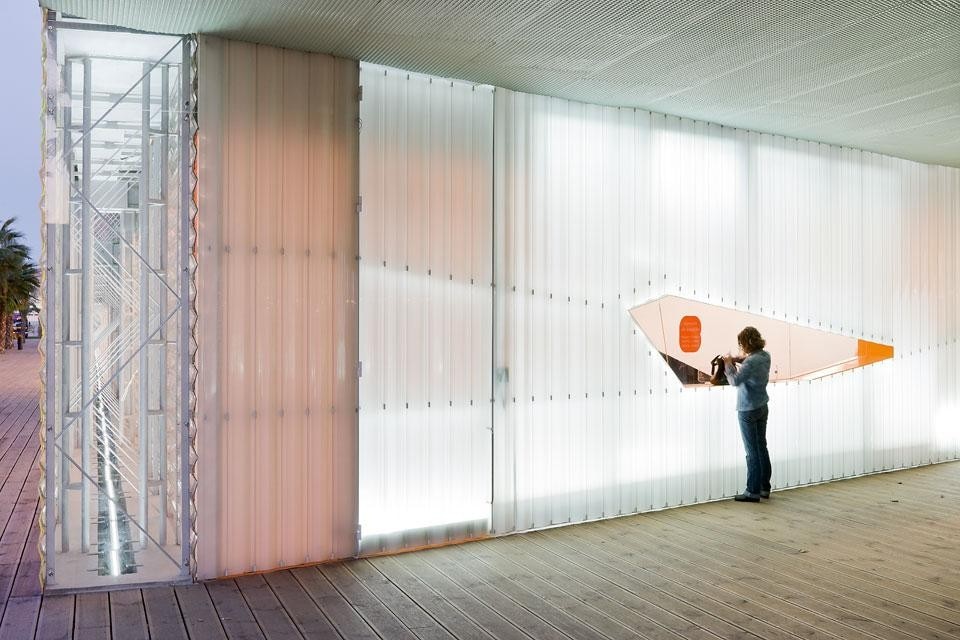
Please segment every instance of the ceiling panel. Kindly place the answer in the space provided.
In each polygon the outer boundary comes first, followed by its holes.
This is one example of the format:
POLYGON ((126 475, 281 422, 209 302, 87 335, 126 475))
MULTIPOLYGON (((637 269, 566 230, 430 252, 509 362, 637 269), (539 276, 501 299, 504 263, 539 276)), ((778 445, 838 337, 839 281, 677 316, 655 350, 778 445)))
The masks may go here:
POLYGON ((696 0, 452 0, 287 0, 280 2, 253 0, 42 0, 48 7, 109 24, 165 33, 207 33, 304 50, 325 52, 415 71, 601 104, 635 107, 756 130, 872 150, 926 162, 960 166, 960 0, 850 0, 846 1, 696 0))

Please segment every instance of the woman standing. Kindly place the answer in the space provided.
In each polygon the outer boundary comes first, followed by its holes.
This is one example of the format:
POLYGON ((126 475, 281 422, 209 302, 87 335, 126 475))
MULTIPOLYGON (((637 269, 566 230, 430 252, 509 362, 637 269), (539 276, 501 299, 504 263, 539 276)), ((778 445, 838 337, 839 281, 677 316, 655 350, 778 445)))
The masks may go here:
POLYGON ((770 498, 771 464, 767 447, 766 434, 769 398, 766 389, 769 378, 771 359, 769 353, 763 350, 765 341, 756 328, 748 326, 738 334, 738 344, 744 356, 735 358, 729 354, 724 357, 726 376, 729 384, 738 388, 737 406, 740 428, 746 454, 747 468, 747 489, 733 499, 743 502, 759 502, 761 498, 770 498))

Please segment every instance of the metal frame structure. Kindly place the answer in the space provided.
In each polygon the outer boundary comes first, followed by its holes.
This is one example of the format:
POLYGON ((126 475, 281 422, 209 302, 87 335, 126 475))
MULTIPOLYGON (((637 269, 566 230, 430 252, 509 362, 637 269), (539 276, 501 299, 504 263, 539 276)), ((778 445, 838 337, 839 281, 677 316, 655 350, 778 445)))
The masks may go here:
POLYGON ((59 34, 70 30, 125 34, 141 39, 146 34, 83 22, 62 21, 49 11, 46 32, 46 193, 68 192, 65 215, 50 215, 54 198, 47 198, 44 309, 46 315, 43 540, 44 580, 49 587, 70 588, 176 580, 190 577, 189 467, 190 453, 189 364, 190 220, 192 109, 192 49, 190 37, 179 38, 162 56, 118 58, 109 53, 72 56, 60 49, 59 34), (138 78, 121 93, 115 87, 125 77, 138 78), (117 75, 99 82, 100 69, 117 70, 117 75))

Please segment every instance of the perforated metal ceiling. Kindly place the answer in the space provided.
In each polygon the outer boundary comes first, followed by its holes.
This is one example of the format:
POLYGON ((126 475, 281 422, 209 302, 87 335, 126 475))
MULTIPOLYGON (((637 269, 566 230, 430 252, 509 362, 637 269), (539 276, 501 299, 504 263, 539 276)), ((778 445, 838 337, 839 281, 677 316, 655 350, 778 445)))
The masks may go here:
POLYGON ((165 33, 204 32, 303 50, 320 51, 416 71, 602 104, 637 107, 749 129, 829 142, 932 163, 960 166, 960 0, 855 0, 846 2, 743 0, 491 0, 486 2, 421 0, 124 0, 43 0, 44 6, 106 23, 165 33))

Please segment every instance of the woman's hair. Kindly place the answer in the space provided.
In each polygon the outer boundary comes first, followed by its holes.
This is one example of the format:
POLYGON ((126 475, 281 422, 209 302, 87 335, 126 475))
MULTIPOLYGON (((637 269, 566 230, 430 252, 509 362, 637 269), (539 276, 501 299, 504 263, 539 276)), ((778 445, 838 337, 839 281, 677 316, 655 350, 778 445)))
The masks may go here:
POLYGON ((750 353, 763 349, 765 345, 765 341, 757 329, 751 326, 747 326, 737 336, 738 342, 745 352, 750 353))

